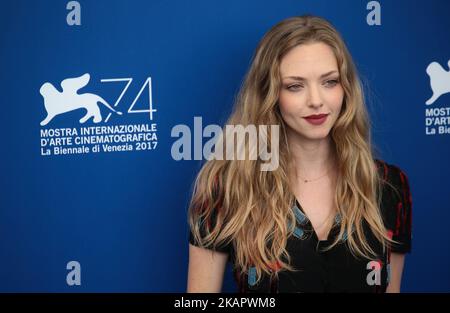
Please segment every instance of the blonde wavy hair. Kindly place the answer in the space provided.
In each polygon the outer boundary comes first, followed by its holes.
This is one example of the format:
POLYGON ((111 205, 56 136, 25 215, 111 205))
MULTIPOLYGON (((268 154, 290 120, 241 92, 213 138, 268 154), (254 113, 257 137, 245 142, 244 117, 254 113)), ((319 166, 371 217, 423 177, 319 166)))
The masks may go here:
MULTIPOLYGON (((282 270, 296 270, 289 263, 291 258, 286 250, 287 239, 293 234, 296 222, 292 208, 296 199, 290 187, 288 173, 293 170, 293 163, 287 142, 285 124, 281 116, 278 104, 279 92, 281 87, 280 62, 285 54, 298 45, 321 41, 331 47, 337 60, 344 96, 341 112, 330 133, 337 156, 338 171, 334 204, 341 217, 339 234, 329 248, 333 247, 346 236, 349 248, 355 256, 370 257, 376 255, 364 232, 363 223, 367 224, 384 249, 391 241, 387 234, 380 211, 381 178, 377 171, 371 145, 370 124, 360 81, 356 68, 341 36, 329 22, 319 17, 307 15, 283 20, 270 29, 261 40, 253 56, 251 64, 236 100, 232 113, 225 125, 280 125, 279 156, 279 167, 272 171, 260 171, 261 160, 220 160, 214 159, 204 163, 195 180, 188 212, 189 226, 195 239, 202 247, 209 248, 232 243, 235 251, 235 268, 245 274, 250 267, 255 267, 258 282, 263 274, 276 275, 282 270)), ((244 141, 245 149, 255 149, 244 141)), ((271 148, 271 141, 267 139, 266 144, 271 148)), ((225 141, 225 132, 220 143, 225 141)))

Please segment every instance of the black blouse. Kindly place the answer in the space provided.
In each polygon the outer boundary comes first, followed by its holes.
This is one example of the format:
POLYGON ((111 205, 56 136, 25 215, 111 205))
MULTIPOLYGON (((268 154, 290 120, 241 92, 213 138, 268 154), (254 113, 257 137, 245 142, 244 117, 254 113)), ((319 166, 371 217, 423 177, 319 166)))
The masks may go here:
MULTIPOLYGON (((288 238, 287 250, 291 258, 291 264, 297 271, 280 271, 277 278, 271 278, 265 273, 260 281, 256 283, 256 270, 252 266, 247 273, 241 273, 234 268, 234 276, 240 292, 385 292, 389 282, 390 270, 390 252, 403 253, 411 252, 411 217, 412 201, 407 176, 400 168, 380 160, 375 160, 380 174, 398 190, 399 196, 390 188, 384 185, 382 190, 381 211, 384 222, 389 234, 399 244, 394 244, 383 252, 381 246, 371 233, 367 225, 363 225, 371 248, 377 252, 378 258, 368 259, 361 257, 356 257, 350 252, 345 238, 330 250, 323 249, 331 244, 338 234, 340 218, 336 216, 333 226, 326 240, 319 240, 310 222, 297 201, 293 207, 297 222, 294 235, 288 238)), ((215 248, 216 251, 230 253, 230 262, 234 263, 234 248, 232 243, 215 248)), ((190 232, 189 243, 199 246, 190 232)))

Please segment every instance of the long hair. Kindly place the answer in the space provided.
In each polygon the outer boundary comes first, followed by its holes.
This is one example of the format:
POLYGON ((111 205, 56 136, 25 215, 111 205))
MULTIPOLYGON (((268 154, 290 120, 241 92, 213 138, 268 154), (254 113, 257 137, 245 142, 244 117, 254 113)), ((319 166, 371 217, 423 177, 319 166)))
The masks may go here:
MULTIPOLYGON (((279 167, 272 171, 260 171, 261 160, 219 160, 215 159, 205 162, 195 180, 188 212, 189 225, 196 241, 206 248, 232 243, 235 251, 235 267, 243 273, 255 266, 258 282, 263 273, 277 275, 280 270, 296 270, 289 264, 290 257, 286 249, 287 239, 293 234, 295 226, 295 215, 292 209, 295 197, 290 187, 288 173, 293 170, 293 161, 287 141, 285 124, 281 116, 278 101, 281 84, 280 63, 285 54, 298 45, 316 42, 326 43, 332 49, 337 61, 344 93, 344 97, 341 112, 330 133, 332 143, 337 155, 338 171, 334 204, 341 217, 339 234, 329 249, 346 237, 349 248, 355 256, 369 257, 377 255, 369 243, 362 224, 367 224, 375 238, 379 241, 384 249, 390 243, 380 211, 380 198, 381 178, 378 174, 372 150, 370 124, 359 77, 351 57, 341 36, 329 22, 319 17, 306 15, 286 19, 277 24, 264 35, 253 56, 251 64, 235 101, 233 111, 225 125, 280 125, 279 146, 279 167)), ((250 150, 255 149, 244 142, 244 146, 250 150)), ((225 133, 217 144, 223 144, 225 133)), ((266 144, 271 148, 271 140, 266 140, 266 144)))

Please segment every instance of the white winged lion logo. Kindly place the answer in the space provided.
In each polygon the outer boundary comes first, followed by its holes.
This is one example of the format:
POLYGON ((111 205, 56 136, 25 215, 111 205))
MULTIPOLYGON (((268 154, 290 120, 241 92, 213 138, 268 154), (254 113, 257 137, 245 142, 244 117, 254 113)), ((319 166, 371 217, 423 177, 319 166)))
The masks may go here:
POLYGON ((87 113, 79 120, 80 123, 84 123, 93 116, 93 123, 98 123, 102 121, 101 111, 98 105, 99 101, 109 109, 119 115, 122 115, 122 112, 117 111, 113 108, 101 97, 95 94, 90 93, 78 94, 77 91, 88 84, 91 76, 87 73, 79 77, 66 79, 61 82, 62 92, 59 92, 50 82, 45 82, 40 89, 40 93, 44 99, 44 104, 47 114, 46 118, 40 122, 40 126, 45 126, 57 115, 81 108, 87 109, 87 113))
POLYGON ((430 105, 434 103, 442 94, 450 93, 450 59, 448 63, 449 70, 444 69, 439 63, 435 62, 430 63, 427 68, 426 71, 430 78, 430 84, 433 94, 430 99, 426 100, 426 105, 430 105))

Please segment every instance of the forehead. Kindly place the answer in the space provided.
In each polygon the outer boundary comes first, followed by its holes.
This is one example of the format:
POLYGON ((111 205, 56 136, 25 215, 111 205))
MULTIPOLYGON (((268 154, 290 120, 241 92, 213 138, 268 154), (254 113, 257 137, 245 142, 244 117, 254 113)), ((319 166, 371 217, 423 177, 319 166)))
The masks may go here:
POLYGON ((289 76, 293 76, 312 77, 310 78, 318 77, 322 74, 334 70, 338 70, 337 61, 332 49, 327 44, 320 42, 314 42, 316 43, 302 44, 291 49, 282 59, 280 65, 280 72, 282 77, 289 76))

